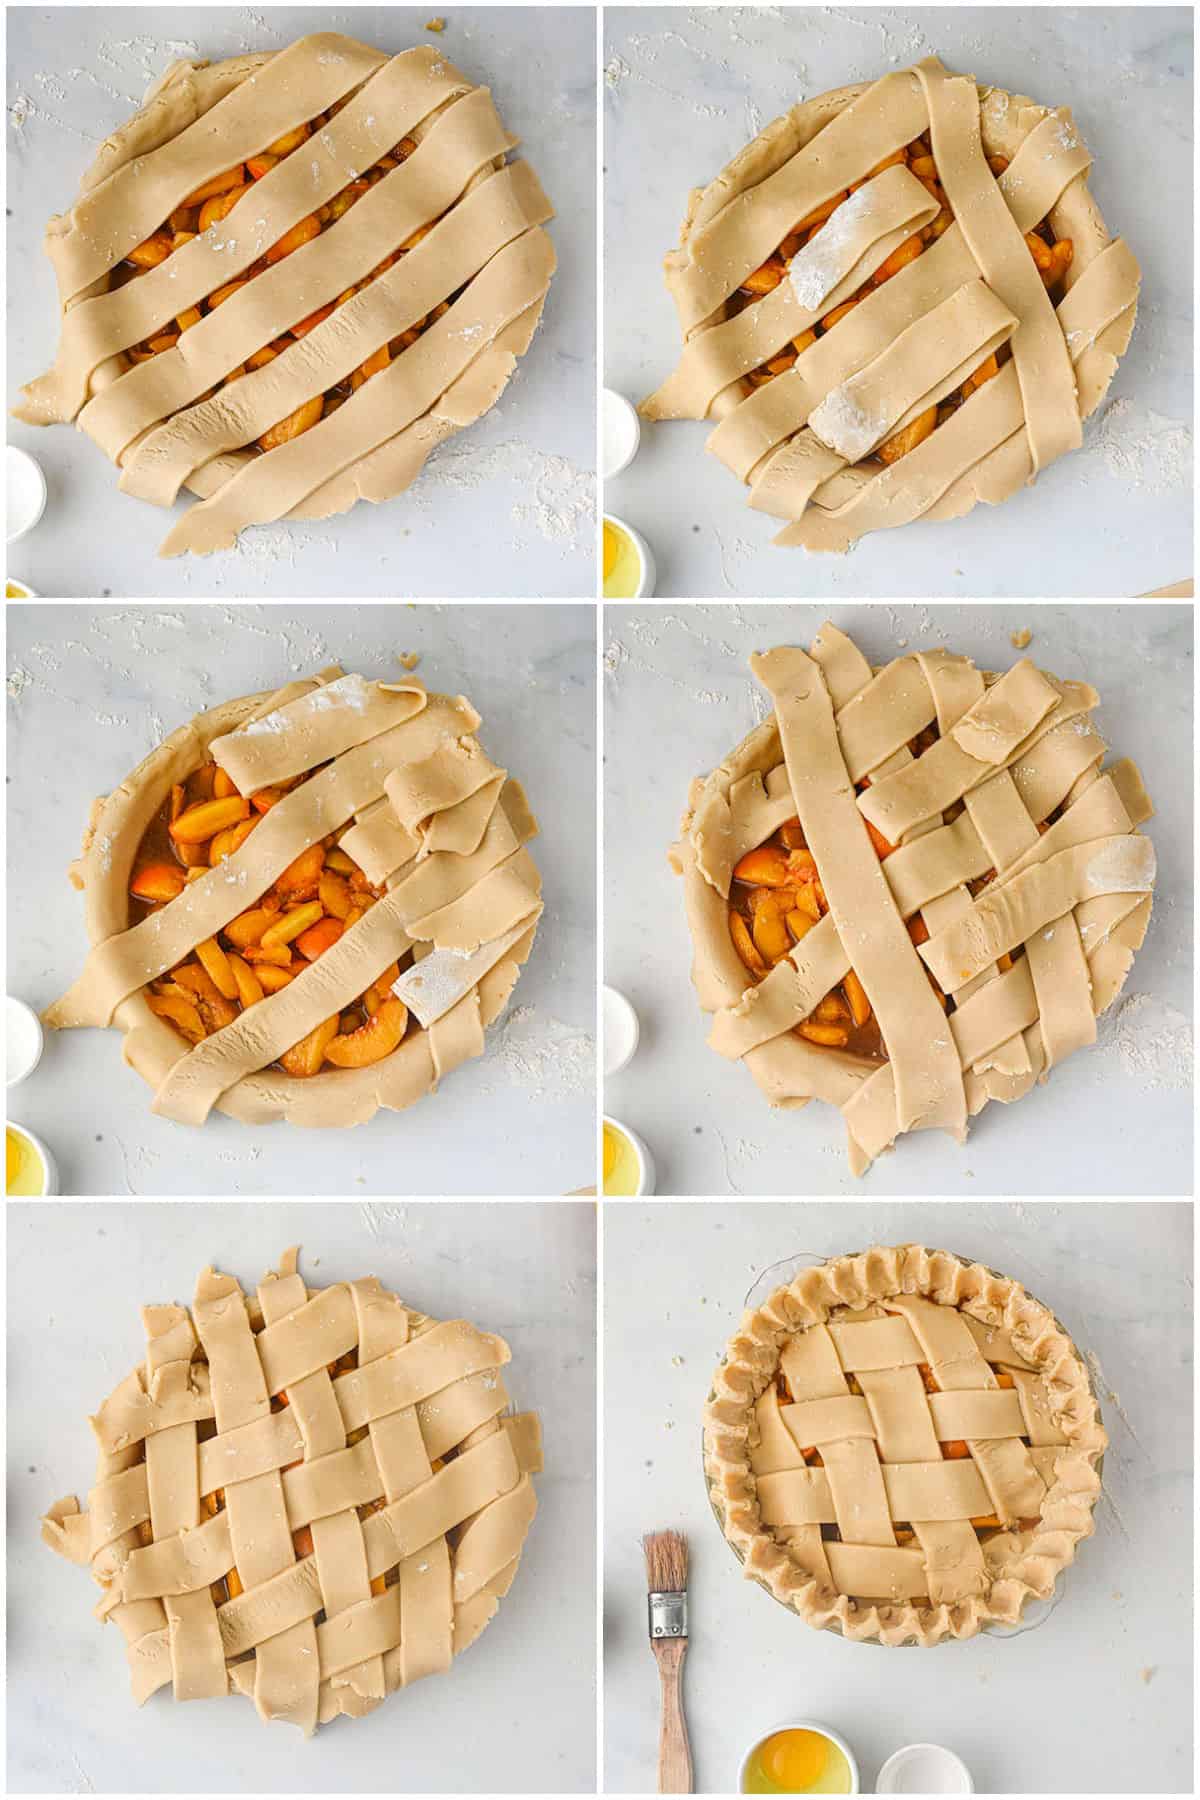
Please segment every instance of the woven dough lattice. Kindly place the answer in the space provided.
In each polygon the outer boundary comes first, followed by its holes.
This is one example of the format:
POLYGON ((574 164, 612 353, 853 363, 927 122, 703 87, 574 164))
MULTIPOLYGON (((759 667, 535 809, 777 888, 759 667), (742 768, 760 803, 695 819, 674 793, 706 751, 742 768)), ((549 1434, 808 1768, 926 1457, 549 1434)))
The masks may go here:
POLYGON ((717 1373, 705 1418, 705 1455, 712 1499, 748 1574, 815 1625, 893 1644, 971 1636, 990 1621, 1016 1622, 1029 1595, 1048 1596, 1080 1539, 1090 1535, 1106 1438, 1080 1355, 1050 1312, 1014 1281, 940 1251, 912 1245, 871 1250, 804 1270, 744 1318, 717 1373))
POLYGON ((1155 874, 1154 845, 1137 831, 1153 812, 1136 767, 1127 759, 1102 767, 1107 748, 1090 721, 1100 696, 1085 683, 1060 681, 1023 659, 1002 675, 984 674, 967 658, 939 650, 904 656, 875 671, 848 637, 827 623, 810 649, 778 648, 750 660, 775 709, 710 775, 694 782, 673 858, 683 879, 694 948, 693 978, 703 1010, 716 1015, 709 1042, 724 1057, 743 1061, 773 1106, 799 1106, 816 1097, 842 1110, 856 1174, 906 1131, 939 1126, 961 1140, 968 1120, 991 1100, 1016 1101, 1073 1051, 1095 1040, 1097 1018, 1118 995, 1149 923, 1155 874), (811 909, 751 971, 735 944, 730 899, 747 854, 794 820, 805 847, 779 851, 781 892, 808 900, 811 909), (882 1050, 873 1059, 836 1046, 810 1023, 825 1000, 852 976, 877 1026, 882 1050))
POLYGON ((750 488, 749 505, 788 522, 776 543, 843 552, 865 533, 924 519, 956 519, 980 501, 999 504, 1083 438, 1081 425, 1103 398, 1134 327, 1140 274, 1127 244, 1109 236, 1086 182, 1091 161, 1067 108, 1048 108, 950 73, 933 57, 908 70, 823 95, 776 119, 706 187, 692 194, 680 244, 664 265, 685 341, 680 365, 642 408, 649 418, 716 419, 707 447, 750 488))
POLYGON ((139 1704, 169 1682, 179 1700, 242 1694, 253 1698, 261 1718, 298 1724, 307 1734, 340 1714, 363 1716, 397 1688, 446 1669, 488 1624, 513 1580, 536 1505, 531 1478, 542 1466, 538 1416, 510 1414, 500 1369, 510 1359, 506 1342, 461 1320, 441 1323, 408 1308, 373 1277, 314 1291, 299 1276, 294 1249, 249 1298, 233 1278, 209 1269, 200 1275, 191 1313, 178 1304, 145 1307, 146 1359, 110 1395, 91 1422, 100 1450, 88 1515, 70 1497, 55 1504, 42 1524, 49 1546, 90 1569, 104 1591, 97 1616, 117 1625, 125 1640, 134 1693, 139 1704))
POLYGON ((116 1025, 125 1035, 125 1058, 154 1089, 154 1110, 183 1123, 200 1125, 214 1108, 247 1124, 281 1119, 305 1126, 350 1126, 370 1119, 379 1107, 401 1110, 431 1092, 442 1078, 484 1049, 484 1031, 501 1013, 530 951, 542 909, 539 874, 525 846, 538 829, 520 784, 489 759, 474 735, 481 718, 465 698, 428 693, 419 680, 369 681, 334 666, 277 691, 234 700, 196 717, 165 740, 111 795, 96 804, 74 879, 84 888, 91 950, 82 975, 44 1017, 53 1027, 116 1025), (237 922, 308 849, 333 837, 383 895, 311 963, 282 947, 286 985, 259 997, 190 1047, 156 1010, 148 988, 237 922), (236 810, 250 815, 248 796, 259 794, 270 807, 244 839, 212 866, 192 869, 177 895, 131 925, 130 877, 143 834, 171 793, 208 758, 224 776, 236 810), (365 1066, 325 1067, 294 1075, 273 1067, 293 1047, 339 1025, 339 1015, 381 977, 408 1023, 395 1049, 365 1066))
POLYGON ((529 163, 505 161, 517 141, 505 130, 489 96, 428 45, 389 57, 338 34, 320 32, 273 54, 174 64, 152 89, 141 112, 106 141, 71 211, 50 221, 45 244, 59 285, 63 333, 53 369, 28 386, 19 416, 33 423, 74 420, 120 466, 122 490, 167 507, 185 486, 201 497, 164 540, 166 555, 229 548, 245 526, 287 518, 326 518, 362 500, 381 501, 407 489, 437 445, 487 411, 501 394, 537 327, 556 261, 544 225, 553 211, 529 163))

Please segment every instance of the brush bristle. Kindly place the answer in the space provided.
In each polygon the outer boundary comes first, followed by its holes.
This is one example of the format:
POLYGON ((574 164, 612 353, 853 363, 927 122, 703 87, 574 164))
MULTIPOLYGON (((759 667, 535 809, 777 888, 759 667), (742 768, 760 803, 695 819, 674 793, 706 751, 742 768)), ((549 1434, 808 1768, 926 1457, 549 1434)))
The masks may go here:
POLYGON ((678 1531, 668 1530, 649 1534, 643 1538, 648 1592, 674 1593, 686 1591, 688 1571, 688 1545, 686 1537, 678 1531))

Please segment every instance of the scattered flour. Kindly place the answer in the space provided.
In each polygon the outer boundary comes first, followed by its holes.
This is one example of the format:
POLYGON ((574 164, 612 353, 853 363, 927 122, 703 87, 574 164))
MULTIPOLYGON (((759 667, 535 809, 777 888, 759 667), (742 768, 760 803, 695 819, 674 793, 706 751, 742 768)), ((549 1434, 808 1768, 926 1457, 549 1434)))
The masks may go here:
POLYGON ((590 1092, 595 1079, 596 1054, 593 1036, 525 1004, 509 1012, 489 1042, 488 1068, 500 1070, 508 1083, 542 1097, 562 1097, 590 1092))
POLYGON ((1083 446, 1086 456, 1103 463, 1107 473, 1134 487, 1156 494, 1166 494, 1190 485, 1192 472, 1192 432, 1187 425, 1120 396, 1104 405, 1083 446))
POLYGON ((1118 1055, 1125 1071, 1149 1088, 1185 1089, 1191 1084, 1193 1067, 1193 1031, 1187 1018, 1168 1003, 1146 993, 1134 993, 1118 1001, 1098 1022, 1098 1045, 1118 1055))
POLYGON ((430 487, 444 486, 467 491, 505 480, 520 488, 522 497, 512 506, 512 519, 519 526, 533 525, 545 540, 571 550, 592 546, 596 527, 595 471, 583 470, 565 456, 547 455, 518 440, 507 440, 497 445, 476 444, 469 440, 443 447, 432 458, 409 493, 418 504, 427 499, 430 487))

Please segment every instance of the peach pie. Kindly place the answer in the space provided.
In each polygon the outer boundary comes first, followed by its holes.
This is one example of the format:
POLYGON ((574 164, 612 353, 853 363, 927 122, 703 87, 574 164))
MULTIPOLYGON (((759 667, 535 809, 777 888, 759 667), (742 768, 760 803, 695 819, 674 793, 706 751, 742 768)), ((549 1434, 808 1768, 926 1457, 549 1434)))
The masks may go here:
POLYGON ((679 248, 666 257, 666 277, 685 341, 679 366, 642 409, 650 419, 712 419, 708 448, 750 488, 749 505, 787 522, 776 543, 843 552, 866 533, 923 518, 945 520, 1008 498, 1055 458, 1081 444, 1082 424, 1106 393, 1134 326, 1140 274, 1126 243, 1110 237, 1087 184, 1091 160, 1066 107, 1049 108, 949 72, 932 56, 913 68, 803 102, 765 128, 707 187, 692 194, 679 248))
POLYGON ((167 507, 185 486, 200 498, 168 534, 165 555, 229 548, 245 526, 288 518, 320 518, 403 492, 439 443, 486 412, 500 395, 536 330, 555 263, 544 225, 553 212, 528 162, 506 160, 514 144, 489 96, 429 45, 390 57, 335 33, 318 33, 274 54, 171 65, 136 116, 107 139, 71 211, 50 221, 45 244, 58 281, 63 330, 54 368, 27 387, 19 416, 32 423, 76 420, 119 467, 122 490, 167 507))
POLYGON ((967 1638, 992 1624, 1014 1626, 1031 1598, 1046 1599, 1092 1528, 1106 1437, 1082 1356, 1051 1312, 1015 1281, 941 1251, 908 1245, 845 1255, 803 1270, 743 1318, 715 1375, 705 1415, 705 1464, 713 1505, 747 1575, 816 1627, 893 1646, 967 1638))
POLYGON ((445 1670, 487 1627, 514 1578, 536 1506, 531 1477, 543 1467, 538 1415, 512 1415, 500 1371, 511 1358, 507 1343, 461 1320, 441 1323, 404 1304, 372 1276, 312 1291, 305 1285, 294 1248, 248 1297, 234 1278, 209 1268, 199 1275, 192 1308, 165 1303, 144 1307, 145 1358, 100 1405, 90 1423, 100 1450, 88 1514, 72 1496, 55 1503, 42 1522, 49 1547, 90 1570, 103 1591, 96 1614, 119 1627, 138 1704, 170 1683, 176 1701, 244 1694, 264 1721, 283 1720, 308 1733, 339 1715, 363 1717, 399 1687, 445 1670))
POLYGON ((817 1097, 843 1112, 852 1168, 859 1174, 904 1132, 938 1126, 962 1141, 968 1120, 991 1100, 1016 1101, 1075 1050, 1095 1041, 1097 1019, 1118 995, 1149 924, 1155 875, 1154 845, 1137 830, 1153 813, 1137 769, 1128 759, 1105 765, 1106 745, 1089 720, 1100 696, 1083 682, 1058 680, 1023 658, 1003 674, 984 673, 968 659, 941 649, 906 655, 875 669, 848 637, 827 623, 809 649, 777 648, 750 661, 774 709, 708 777, 694 781, 673 860, 683 879, 694 948, 693 976, 702 1008, 715 1016, 709 1044, 723 1057, 744 1062, 772 1105, 795 1107, 817 1097))
POLYGON ((309 1126, 356 1125, 382 1107, 401 1110, 431 1091, 443 1076, 484 1049, 484 1030, 502 1011, 531 947, 542 908, 538 873, 524 845, 538 830, 520 785, 489 759, 474 735, 481 719, 465 698, 428 693, 418 680, 369 681, 334 666, 279 690, 226 703, 181 727, 95 808, 73 879, 84 889, 92 949, 81 977, 45 1015, 51 1027, 117 1025, 125 1035, 125 1057, 153 1088, 155 1112, 200 1125, 214 1108, 248 1124, 283 1118, 309 1126))

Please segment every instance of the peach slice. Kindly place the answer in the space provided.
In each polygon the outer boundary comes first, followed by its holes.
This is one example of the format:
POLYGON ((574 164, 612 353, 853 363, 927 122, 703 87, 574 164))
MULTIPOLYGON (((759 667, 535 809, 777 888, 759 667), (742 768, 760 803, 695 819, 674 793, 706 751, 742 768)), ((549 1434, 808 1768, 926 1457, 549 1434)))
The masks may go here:
POLYGON ((264 948, 288 945, 323 917, 323 909, 317 900, 293 908, 278 916, 262 934, 261 943, 264 948))
POLYGON ((867 1024, 872 1014, 871 1005, 862 984, 855 971, 851 969, 847 973, 842 986, 856 1026, 861 1027, 867 1024))
POLYGON ((226 953, 214 937, 197 944, 195 953, 200 963, 221 995, 228 1001, 239 999, 238 984, 226 953))
POLYGON ((307 848, 280 874, 275 883, 276 888, 281 894, 308 900, 316 898, 319 879, 324 866, 325 854, 323 845, 319 843, 307 848))
POLYGON ((173 981, 194 999, 206 1024, 213 1029, 220 1029, 233 1022, 237 1015, 236 1007, 223 996, 206 969, 200 963, 189 963, 173 972, 173 981))
POLYGON ((145 996, 151 1011, 172 1024, 194 1043, 201 1041, 208 1035, 197 1006, 182 994, 157 994, 149 991, 145 996))
POLYGON ((217 833, 211 841, 209 848, 209 863, 214 867, 234 853, 246 839, 259 822, 259 815, 254 815, 231 827, 217 833))
POLYGON ((753 920, 751 929, 755 945, 760 955, 769 966, 782 959, 792 947, 792 939, 786 924, 786 913, 794 909, 796 896, 793 890, 785 890, 776 893, 762 891, 757 895, 753 920))
POLYGON ((258 963, 254 972, 266 993, 275 993, 290 983, 294 976, 293 969, 280 967, 271 964, 258 963))
POLYGON ((813 1043, 824 1047, 835 1048, 844 1048, 848 1042, 848 1031, 842 1026, 807 1020, 800 1023, 797 1029, 804 1038, 813 1043))
POLYGON ((259 975, 237 953, 228 953, 227 960, 234 977, 239 1001, 243 1008, 248 1008, 263 999, 265 990, 259 975))
POLYGON ((342 875, 349 876, 359 872, 356 865, 346 852, 335 846, 326 853, 326 867, 342 875))
POLYGON ((243 184, 243 169, 240 163, 233 168, 208 180, 190 194, 182 203, 184 208, 198 206, 213 196, 226 192, 243 184))
POLYGON ((293 959, 290 948, 285 945, 265 945, 261 944, 246 945, 244 953, 245 959, 255 965, 257 972, 259 965, 266 964, 284 968, 291 968, 293 959))
POLYGON ((236 785, 226 771, 218 765, 213 780, 213 797, 218 799, 240 796, 236 785))
POLYGON ((408 1010, 402 1001, 393 996, 386 1000, 368 1022, 350 1034, 335 1036, 325 1050, 325 1058, 337 1067, 349 1069, 366 1067, 377 1062, 394 1051, 399 1045, 407 1028, 408 1010))
POLYGON ((756 947, 744 919, 737 912, 731 911, 729 915, 729 927, 732 942, 746 968, 753 974, 760 977, 767 975, 767 967, 756 947))
POLYGON ((248 817, 250 809, 249 802, 238 796, 205 801, 187 808, 168 828, 173 841, 183 845, 199 845, 210 839, 218 832, 236 824, 248 817))
POLYGON ((317 895, 327 914, 338 920, 345 921, 353 905, 350 888, 344 878, 327 868, 320 875, 317 895))
POLYGON ((398 962, 393 962, 375 980, 367 990, 364 1000, 368 1016, 372 1017, 389 998, 393 997, 391 990, 400 973, 398 962))
POLYGON ((233 209, 244 194, 250 191, 250 184, 244 183, 232 189, 210 198, 203 203, 199 217, 199 229, 202 234, 214 224, 223 221, 233 209))
POLYGON ((298 1043, 284 1053, 279 1059, 286 1072, 297 1077, 311 1077, 319 1072, 328 1046, 337 1034, 340 1021, 336 1014, 318 1025, 298 1043))
POLYGON ((309 961, 314 961, 337 942, 343 934, 344 928, 342 922, 334 918, 324 917, 299 935, 295 942, 297 950, 309 961))
POLYGON ((315 215, 307 215, 288 230, 266 253, 267 264, 277 263, 304 245, 314 240, 321 232, 320 222, 315 215))
POLYGON ((134 247, 127 255, 127 260, 133 263, 140 268, 151 268, 160 264, 171 254, 172 246, 169 234, 164 231, 158 231, 142 243, 134 247))
POLYGON ((790 879, 788 868, 788 853, 782 849, 771 845, 764 845, 749 852, 740 859, 732 872, 735 880, 758 886, 779 887, 786 886, 790 879))
POLYGON ((130 892, 139 899, 157 903, 166 903, 174 899, 182 892, 185 885, 184 872, 176 865, 164 862, 154 862, 144 866, 137 874, 131 884, 130 892))
POLYGON ((249 910, 229 922, 224 928, 224 935, 240 950, 259 944, 265 931, 275 921, 276 913, 261 906, 249 910))

